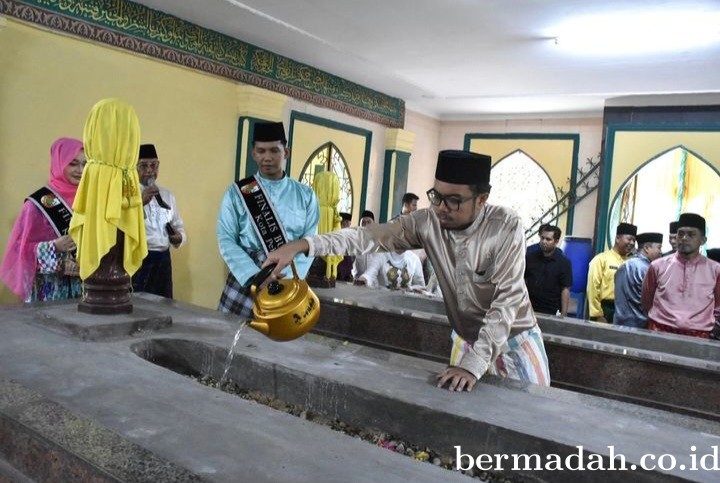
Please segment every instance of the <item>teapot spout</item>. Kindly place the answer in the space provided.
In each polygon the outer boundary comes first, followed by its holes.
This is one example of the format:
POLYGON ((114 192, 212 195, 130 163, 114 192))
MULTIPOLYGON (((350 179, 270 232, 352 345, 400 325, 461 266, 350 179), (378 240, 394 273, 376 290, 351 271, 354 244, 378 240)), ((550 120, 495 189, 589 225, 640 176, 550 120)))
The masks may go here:
POLYGON ((250 321, 249 326, 254 329, 267 336, 269 335, 269 327, 267 323, 263 322, 254 321, 250 321))

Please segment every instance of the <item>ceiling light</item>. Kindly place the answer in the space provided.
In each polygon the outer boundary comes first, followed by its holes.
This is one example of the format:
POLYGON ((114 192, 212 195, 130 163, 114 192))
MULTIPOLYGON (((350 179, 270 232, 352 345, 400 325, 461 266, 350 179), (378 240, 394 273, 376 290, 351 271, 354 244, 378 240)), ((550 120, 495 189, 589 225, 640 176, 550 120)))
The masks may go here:
POLYGON ((569 52, 592 55, 624 55, 677 52, 708 45, 720 42, 720 11, 710 12, 668 12, 626 13, 608 14, 575 18, 555 28, 550 36, 559 48, 569 52))

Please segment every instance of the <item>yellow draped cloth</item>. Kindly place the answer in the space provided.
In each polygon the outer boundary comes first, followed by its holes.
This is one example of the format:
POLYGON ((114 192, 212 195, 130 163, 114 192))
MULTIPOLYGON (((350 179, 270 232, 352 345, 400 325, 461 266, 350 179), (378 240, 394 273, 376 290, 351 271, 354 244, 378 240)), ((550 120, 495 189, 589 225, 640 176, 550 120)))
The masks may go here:
POLYGON ((123 268, 131 276, 137 271, 148 252, 145 232, 141 194, 136 167, 138 158, 140 139, 139 121, 133 107, 124 101, 117 99, 104 99, 97 103, 89 113, 84 129, 83 141, 87 161, 73 206, 74 213, 70 223, 69 233, 76 244, 81 279, 85 280, 97 270, 101 260, 117 242, 117 229, 124 233, 123 268))
MULTIPOLYGON (((333 172, 326 171, 315 174, 313 182, 313 189, 317 196, 319 204, 319 212, 320 216, 318 226, 318 234, 322 234, 334 231, 340 229, 341 218, 337 209, 339 198, 339 181, 337 176, 333 172)), ((337 278, 337 266, 343 260, 343 256, 332 255, 323 257, 323 259, 326 263, 326 277, 328 280, 337 278)))

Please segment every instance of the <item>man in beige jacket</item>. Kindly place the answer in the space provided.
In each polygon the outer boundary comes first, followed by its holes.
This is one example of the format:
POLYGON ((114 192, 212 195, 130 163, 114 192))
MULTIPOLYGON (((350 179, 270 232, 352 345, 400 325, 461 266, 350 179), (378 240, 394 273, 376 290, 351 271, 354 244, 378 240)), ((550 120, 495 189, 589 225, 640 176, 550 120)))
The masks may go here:
POLYGON ((442 290, 449 320, 452 327, 453 347, 449 366, 438 375, 438 387, 448 386, 451 391, 470 390, 485 373, 546 385, 550 383, 548 365, 542 339, 524 282, 525 256, 524 230, 519 216, 508 208, 488 204, 491 157, 465 151, 446 150, 439 153, 434 185, 427 193, 432 208, 418 210, 387 224, 375 224, 362 228, 349 228, 326 234, 294 241, 269 254, 265 266, 277 263, 273 276, 280 276, 281 271, 298 252, 314 256, 356 254, 424 248, 434 267, 442 290))

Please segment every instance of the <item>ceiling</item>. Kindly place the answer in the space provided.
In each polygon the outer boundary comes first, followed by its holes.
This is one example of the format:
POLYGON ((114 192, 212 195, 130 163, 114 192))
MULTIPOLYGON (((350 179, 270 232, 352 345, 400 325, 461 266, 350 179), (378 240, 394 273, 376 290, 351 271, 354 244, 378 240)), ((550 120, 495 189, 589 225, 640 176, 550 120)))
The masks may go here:
MULTIPOLYGON (((600 115, 608 99, 624 96, 700 93, 720 93, 720 1, 663 0, 239 0, 133 0, 147 6, 266 49, 406 101, 407 108, 442 120, 600 115), (620 53, 608 54, 606 48, 622 29, 622 20, 631 20, 636 39, 648 38, 635 27, 657 24, 655 14, 669 13, 675 23, 665 30, 664 40, 680 33, 680 40, 671 39, 672 49, 657 53, 629 53, 630 41, 624 41, 620 53), (584 16, 612 13, 621 16, 591 40, 593 46, 601 48, 599 54, 573 53, 565 40, 563 24, 579 24, 584 16), (699 32, 707 33, 716 40, 705 46, 681 46, 681 40, 699 32), (715 24, 703 29, 698 23, 703 19, 713 19, 715 24), (684 20, 687 11, 695 15, 684 20)), ((593 20, 583 31, 603 23, 593 20)))

